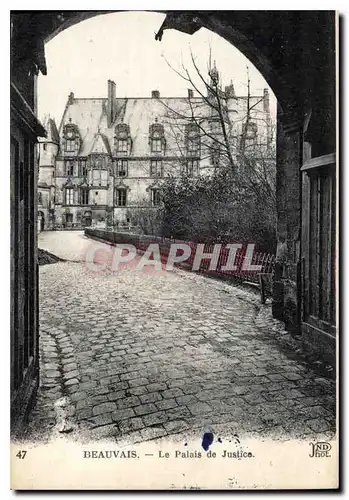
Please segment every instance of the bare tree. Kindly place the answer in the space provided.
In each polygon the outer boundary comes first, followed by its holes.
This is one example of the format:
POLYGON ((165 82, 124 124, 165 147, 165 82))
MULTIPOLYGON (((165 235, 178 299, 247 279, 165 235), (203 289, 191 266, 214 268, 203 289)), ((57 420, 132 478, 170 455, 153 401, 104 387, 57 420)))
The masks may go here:
POLYGON ((230 236, 241 240, 248 239, 272 249, 275 244, 276 209, 275 182, 276 169, 274 132, 268 108, 268 93, 258 97, 251 95, 249 75, 247 71, 247 97, 237 98, 232 84, 222 89, 220 76, 215 64, 211 65, 211 53, 209 59, 207 72, 208 78, 204 78, 192 53, 191 55, 192 71, 182 65, 180 72, 170 65, 175 72, 189 84, 191 90, 181 106, 174 107, 169 100, 163 99, 162 103, 165 108, 164 119, 166 133, 171 135, 174 153, 182 164, 189 163, 190 159, 195 158, 202 162, 209 158, 213 173, 205 179, 201 176, 190 178, 190 174, 179 179, 169 178, 163 187, 163 230, 165 234, 192 239, 216 239, 230 236), (195 139, 200 142, 200 150, 190 147, 195 139), (197 94, 194 98, 193 91, 197 94))
MULTIPOLYGON (((208 78, 204 77, 198 66, 193 54, 191 52, 191 71, 183 63, 180 70, 176 70, 167 60, 167 63, 174 72, 189 84, 190 88, 185 105, 182 109, 173 107, 163 100, 162 102, 165 109, 165 122, 167 126, 167 130, 172 136, 177 154, 183 163, 188 159, 188 151, 186 147, 187 138, 183 132, 186 126, 195 126, 197 130, 197 136, 200 141, 201 151, 200 159, 205 161, 208 157, 213 168, 229 168, 231 172, 235 170, 240 157, 253 146, 250 136, 257 135, 255 128, 257 122, 262 120, 266 136, 265 145, 270 144, 270 115, 258 114, 258 105, 263 101, 264 97, 258 98, 251 96, 249 74, 247 80, 247 87, 246 108, 243 113, 238 113, 236 109, 238 102, 232 82, 223 92, 221 85, 221 79, 215 64, 212 65, 211 53, 210 51, 207 72, 208 78), (206 92, 202 91, 196 81, 200 81, 206 92), (193 92, 197 94, 195 98, 193 92)), ((263 144, 258 143, 260 150, 263 144)))

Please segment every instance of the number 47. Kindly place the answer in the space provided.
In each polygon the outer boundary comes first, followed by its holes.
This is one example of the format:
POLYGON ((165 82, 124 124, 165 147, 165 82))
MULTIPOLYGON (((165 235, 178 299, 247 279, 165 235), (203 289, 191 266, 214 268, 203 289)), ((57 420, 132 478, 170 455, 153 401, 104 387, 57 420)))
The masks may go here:
POLYGON ((27 453, 27 451, 25 450, 21 450, 16 454, 16 458, 17 457, 20 459, 24 459, 27 453))

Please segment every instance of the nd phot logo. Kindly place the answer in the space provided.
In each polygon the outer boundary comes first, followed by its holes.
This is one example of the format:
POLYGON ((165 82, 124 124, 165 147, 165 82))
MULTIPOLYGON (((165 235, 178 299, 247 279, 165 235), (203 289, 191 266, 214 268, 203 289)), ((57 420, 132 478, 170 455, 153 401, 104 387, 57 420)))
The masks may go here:
POLYGON ((332 447, 330 443, 324 442, 319 442, 315 443, 310 443, 311 448, 311 452, 309 455, 312 459, 313 457, 320 458, 326 458, 331 457, 330 451, 332 447))

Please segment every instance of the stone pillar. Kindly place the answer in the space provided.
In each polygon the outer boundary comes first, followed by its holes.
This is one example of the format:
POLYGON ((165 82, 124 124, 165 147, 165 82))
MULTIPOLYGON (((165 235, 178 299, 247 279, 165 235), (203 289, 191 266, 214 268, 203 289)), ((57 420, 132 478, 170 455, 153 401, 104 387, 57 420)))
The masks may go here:
POLYGON ((277 162, 276 185, 277 211, 277 247, 276 264, 273 287, 273 315, 280 320, 284 321, 287 329, 298 331, 300 324, 301 290, 300 248, 301 238, 301 174, 300 170, 302 163, 302 131, 300 122, 292 117, 283 114, 278 109, 277 132, 277 162))

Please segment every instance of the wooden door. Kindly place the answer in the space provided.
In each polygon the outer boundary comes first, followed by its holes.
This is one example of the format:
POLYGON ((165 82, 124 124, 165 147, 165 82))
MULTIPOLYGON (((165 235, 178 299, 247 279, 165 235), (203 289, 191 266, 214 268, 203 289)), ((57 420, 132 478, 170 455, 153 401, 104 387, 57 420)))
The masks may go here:
POLYGON ((325 337, 334 340, 336 335, 336 211, 336 173, 335 154, 309 159, 302 167, 303 182, 302 203, 302 219, 303 223, 302 238, 302 331, 308 333, 321 344, 321 338, 325 337))

